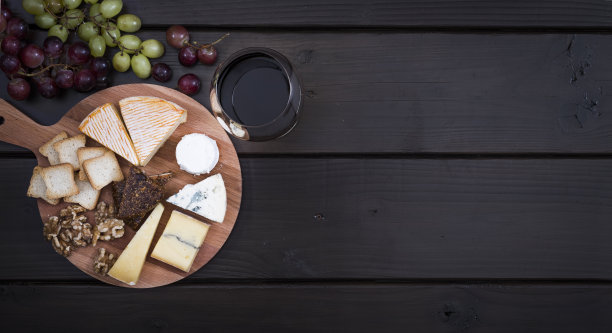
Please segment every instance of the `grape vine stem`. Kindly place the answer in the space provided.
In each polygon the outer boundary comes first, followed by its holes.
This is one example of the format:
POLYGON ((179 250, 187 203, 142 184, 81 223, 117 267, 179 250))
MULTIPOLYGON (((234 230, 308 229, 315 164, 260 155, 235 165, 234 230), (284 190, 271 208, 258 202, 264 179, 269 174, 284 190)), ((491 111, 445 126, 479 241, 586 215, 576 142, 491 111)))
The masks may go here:
POLYGON ((185 42, 184 45, 187 45, 197 49, 206 49, 211 47, 217 44, 226 38, 231 34, 229 33, 227 33, 225 34, 216 40, 214 42, 205 44, 201 44, 196 41, 189 43, 191 42, 185 42))
POLYGON ((69 69, 74 70, 74 68, 65 64, 52 64, 41 69, 37 72, 31 73, 26 73, 24 72, 20 69, 18 72, 19 75, 27 76, 28 77, 32 77, 40 75, 45 72, 53 68, 54 67, 62 67, 65 69, 69 69))

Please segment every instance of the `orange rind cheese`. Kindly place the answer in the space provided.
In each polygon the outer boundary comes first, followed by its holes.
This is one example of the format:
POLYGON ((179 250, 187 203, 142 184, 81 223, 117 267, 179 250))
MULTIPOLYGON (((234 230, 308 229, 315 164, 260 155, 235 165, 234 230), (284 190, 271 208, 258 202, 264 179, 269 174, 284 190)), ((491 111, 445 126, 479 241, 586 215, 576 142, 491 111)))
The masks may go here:
POLYGON ((131 138, 141 166, 145 166, 180 124, 186 121, 187 111, 179 106, 173 103, 160 98, 148 96, 137 96, 120 100, 119 103, 121 114, 131 138))
POLYGON ((93 111, 83 120, 79 126, 79 130, 99 143, 113 151, 134 165, 140 164, 135 148, 116 108, 110 103, 106 103, 93 111))

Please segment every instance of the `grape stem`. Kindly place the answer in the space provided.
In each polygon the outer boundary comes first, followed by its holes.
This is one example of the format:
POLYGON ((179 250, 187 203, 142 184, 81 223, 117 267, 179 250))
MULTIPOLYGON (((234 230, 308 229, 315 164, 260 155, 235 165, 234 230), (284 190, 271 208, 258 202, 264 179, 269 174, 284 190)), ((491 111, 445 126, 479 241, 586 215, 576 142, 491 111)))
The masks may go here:
MULTIPOLYGON (((108 32, 117 29, 117 28, 112 26, 108 24, 103 25, 93 20, 92 22, 99 27, 102 28, 106 29, 105 34, 112 40, 114 44, 117 44, 117 46, 120 50, 122 53, 126 50, 135 52, 137 55, 141 50, 143 48, 134 49, 128 48, 124 46, 112 35, 108 32)), ((95 16, 100 15, 99 13, 95 16)))
POLYGON ((197 49, 207 49, 217 44, 226 38, 231 34, 227 33, 222 36, 216 40, 214 42, 205 44, 201 44, 196 41, 190 42, 184 42, 184 45, 187 45, 197 49))
POLYGON ((37 72, 31 73, 24 73, 21 68, 18 72, 18 74, 25 76, 30 77, 38 76, 54 67, 58 67, 60 66, 64 68, 65 69, 69 69, 74 70, 75 68, 71 66, 69 66, 65 64, 52 64, 41 69, 37 72))

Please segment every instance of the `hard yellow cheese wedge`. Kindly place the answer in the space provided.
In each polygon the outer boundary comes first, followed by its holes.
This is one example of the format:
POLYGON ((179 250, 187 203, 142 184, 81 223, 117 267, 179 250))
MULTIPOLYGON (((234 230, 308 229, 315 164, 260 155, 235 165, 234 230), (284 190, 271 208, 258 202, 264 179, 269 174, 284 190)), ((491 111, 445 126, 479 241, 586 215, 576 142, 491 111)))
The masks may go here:
POLYGON ((108 275, 120 281, 130 285, 135 285, 138 281, 151 243, 158 225, 164 209, 163 205, 158 204, 124 250, 108 273, 108 275))
POLYGON ((130 135, 140 162, 140 166, 145 166, 180 124, 186 121, 187 115, 187 111, 175 104, 166 100, 160 98, 148 96, 137 96, 120 100, 119 104, 122 116, 130 135))
POLYGON ((209 225, 177 211, 173 211, 160 239, 157 243, 151 255, 154 258, 178 268, 188 273, 200 248, 208 232, 209 225))
POLYGON ((96 141, 118 154, 134 165, 139 165, 138 155, 122 121, 116 108, 110 103, 106 103, 93 111, 85 118, 79 126, 79 130, 96 141))

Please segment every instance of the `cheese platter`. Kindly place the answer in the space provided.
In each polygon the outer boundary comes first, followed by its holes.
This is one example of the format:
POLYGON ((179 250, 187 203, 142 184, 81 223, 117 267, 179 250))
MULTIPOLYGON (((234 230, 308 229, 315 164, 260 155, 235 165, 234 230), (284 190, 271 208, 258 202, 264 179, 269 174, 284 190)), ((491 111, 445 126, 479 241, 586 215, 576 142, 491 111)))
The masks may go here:
POLYGON ((38 165, 33 171, 28 196, 36 197, 45 235, 55 250, 84 272, 101 281, 122 287, 147 288, 170 284, 189 276, 210 261, 229 237, 238 216, 242 192, 242 177, 237 154, 230 139, 215 117, 203 106, 191 98, 170 88, 147 84, 128 84, 105 89, 89 96, 74 106, 54 126, 39 125, 4 100, 0 100, 0 140, 29 149, 36 155, 38 165), (185 144, 185 149, 176 149, 181 139, 195 135, 213 142, 203 151, 207 156, 195 158, 199 145, 185 144), (62 225, 72 216, 71 224, 62 225), (64 240, 66 228, 70 238, 64 240), (192 173, 186 165, 197 171, 192 173))

